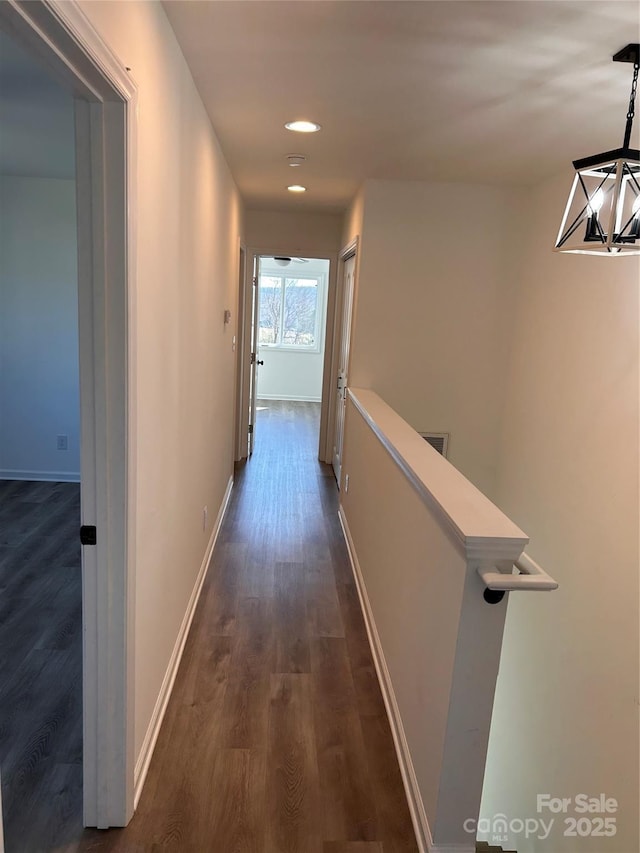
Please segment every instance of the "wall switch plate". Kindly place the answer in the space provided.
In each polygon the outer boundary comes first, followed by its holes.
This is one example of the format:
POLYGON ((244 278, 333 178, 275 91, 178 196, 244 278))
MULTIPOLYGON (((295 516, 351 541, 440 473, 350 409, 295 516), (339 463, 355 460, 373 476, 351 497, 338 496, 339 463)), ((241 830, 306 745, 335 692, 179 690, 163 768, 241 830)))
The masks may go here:
POLYGON ((345 494, 348 493, 349 483, 349 474, 345 474, 344 485, 344 490, 345 494))
POLYGON ((57 435, 57 451, 68 451, 68 435, 57 435))

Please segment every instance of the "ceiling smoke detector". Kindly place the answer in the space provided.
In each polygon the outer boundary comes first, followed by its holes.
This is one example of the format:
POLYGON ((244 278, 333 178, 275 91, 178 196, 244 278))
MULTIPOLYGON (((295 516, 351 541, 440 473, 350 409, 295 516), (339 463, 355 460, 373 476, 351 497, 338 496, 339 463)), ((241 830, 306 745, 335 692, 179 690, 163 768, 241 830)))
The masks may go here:
POLYGON ((306 156, 299 154, 288 154, 287 159, 289 166, 294 167, 301 166, 306 160, 306 156))

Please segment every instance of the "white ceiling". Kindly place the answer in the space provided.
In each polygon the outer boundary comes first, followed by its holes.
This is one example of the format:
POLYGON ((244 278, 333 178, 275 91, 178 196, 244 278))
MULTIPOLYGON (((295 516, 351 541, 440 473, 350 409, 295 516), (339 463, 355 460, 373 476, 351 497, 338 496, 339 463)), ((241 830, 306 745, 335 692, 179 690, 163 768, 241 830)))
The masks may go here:
POLYGON ((640 7, 635 0, 507 0, 419 0, 413 3, 400 0, 208 0, 165 0, 164 6, 192 72, 239 188, 249 208, 343 210, 365 178, 404 180, 454 180, 526 184, 570 168, 570 160, 621 145, 633 66, 611 62, 611 55, 627 43, 640 41, 640 7), (294 134, 282 128, 286 120, 304 117, 319 122, 324 130, 314 135, 294 134), (308 163, 294 170, 285 163, 286 153, 308 154, 308 163), (288 183, 304 183, 309 192, 294 197, 284 189, 288 183))
POLYGON ((0 30, 0 174, 34 177, 73 178, 75 173, 74 109, 73 97, 59 85, 43 68, 0 30))

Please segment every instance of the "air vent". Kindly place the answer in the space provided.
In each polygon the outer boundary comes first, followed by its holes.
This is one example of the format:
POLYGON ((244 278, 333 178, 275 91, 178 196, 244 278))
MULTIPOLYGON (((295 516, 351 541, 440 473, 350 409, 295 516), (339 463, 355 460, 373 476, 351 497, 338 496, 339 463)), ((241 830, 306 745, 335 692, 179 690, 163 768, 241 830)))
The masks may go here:
POLYGON ((421 432, 420 435, 438 452, 446 458, 447 457, 449 433, 443 433, 421 432))

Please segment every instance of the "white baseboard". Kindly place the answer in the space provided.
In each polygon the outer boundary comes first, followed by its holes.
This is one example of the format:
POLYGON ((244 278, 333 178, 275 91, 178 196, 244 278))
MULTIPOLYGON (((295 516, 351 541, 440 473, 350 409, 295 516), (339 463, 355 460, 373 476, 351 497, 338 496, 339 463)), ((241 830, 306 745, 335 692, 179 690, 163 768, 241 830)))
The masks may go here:
POLYGON ((79 472, 57 472, 31 471, 4 469, 0 469, 0 480, 14 480, 27 481, 50 482, 69 482, 78 483, 82 480, 79 472))
POLYGON ((257 398, 259 400, 271 400, 276 401, 280 400, 285 401, 314 402, 321 402, 321 397, 317 396, 287 395, 274 395, 262 394, 258 393, 257 398))
POLYGON ((134 774, 134 809, 137 808, 160 730, 168 704, 202 587, 209 567, 215 545, 229 501, 233 485, 233 477, 230 477, 194 587, 182 622, 156 703, 136 764, 134 774))
POLYGON ((362 609, 369 642, 389 721, 418 846, 420 853, 475 853, 475 838, 471 839, 468 845, 435 845, 433 840, 412 761, 390 675, 385 658, 355 547, 343 507, 339 507, 339 517, 343 532, 362 609))

